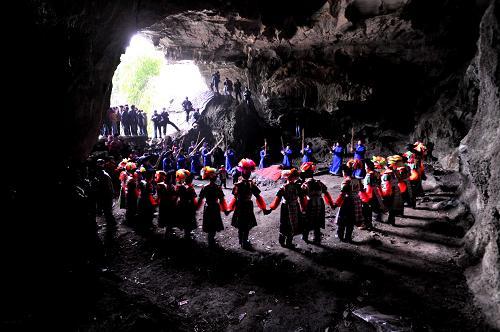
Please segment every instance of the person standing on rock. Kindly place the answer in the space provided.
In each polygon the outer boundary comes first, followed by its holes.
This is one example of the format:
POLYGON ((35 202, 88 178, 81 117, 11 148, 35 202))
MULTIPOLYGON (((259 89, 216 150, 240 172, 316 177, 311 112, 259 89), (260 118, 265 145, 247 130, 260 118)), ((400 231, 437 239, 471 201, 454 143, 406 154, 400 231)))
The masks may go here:
POLYGON ((279 242, 282 247, 290 248, 294 247, 293 241, 293 237, 301 233, 301 202, 303 194, 299 184, 296 183, 300 175, 298 169, 292 168, 294 169, 282 171, 281 177, 286 179, 286 183, 279 189, 274 200, 265 214, 268 214, 272 211, 278 208, 281 202, 279 234, 279 242))
POLYGON ((136 105, 132 105, 130 110, 129 113, 129 121, 130 125, 131 135, 136 136, 137 136, 138 132, 138 121, 137 110, 135 106, 136 105))
POLYGON ((220 232, 224 229, 220 211, 226 211, 228 210, 224 196, 224 194, 220 186, 216 184, 217 174, 216 168, 208 167, 204 167, 202 170, 202 178, 210 181, 202 188, 199 195, 198 208, 199 209, 205 200, 202 229, 207 235, 208 246, 212 248, 216 246, 215 237, 216 232, 220 232))
POLYGON ((331 152, 333 155, 331 164, 329 169, 329 173, 333 175, 341 176, 342 172, 343 158, 345 154, 345 150, 343 146, 342 146, 340 142, 336 142, 335 146, 332 147, 331 152))
POLYGON ((333 208, 333 200, 325 184, 320 181, 313 178, 316 167, 313 162, 306 162, 301 165, 301 173, 306 180, 304 182, 301 187, 302 193, 302 205, 306 213, 306 217, 302 226, 303 235, 303 239, 307 244, 309 241, 309 235, 310 231, 314 231, 314 243, 319 244, 321 241, 321 229, 325 229, 325 203, 333 208))
POLYGON ((244 99, 247 105, 251 105, 252 104, 251 93, 251 92, 248 87, 245 87, 244 94, 243 92, 244 99))
POLYGON ((211 90, 219 94, 220 72, 219 74, 219 71, 216 71, 216 72, 212 74, 211 81, 211 90))
POLYGON ((260 194, 261 192, 255 183, 250 178, 251 172, 255 169, 256 163, 250 159, 242 159, 236 168, 240 171, 242 179, 236 183, 232 191, 233 197, 228 207, 227 215, 232 211, 234 211, 232 219, 232 226, 238 229, 239 242, 241 247, 245 249, 251 249, 251 243, 248 241, 249 231, 257 225, 253 207, 252 196, 255 196, 257 205, 262 211, 267 211, 265 202, 260 194))
POLYGON ((289 144, 287 144, 285 149, 282 150, 281 153, 283 156, 282 165, 283 169, 290 169, 291 167, 291 159, 292 151, 289 144))
POLYGON ((159 137, 160 138, 162 138, 162 133, 161 129, 162 125, 162 118, 160 114, 158 114, 157 110, 154 110, 154 112, 151 118, 152 123, 153 121, 154 131, 154 135, 155 139, 159 137), (159 136, 158 134, 159 132, 159 136))
POLYGON ((236 79, 236 82, 234 84, 234 89, 236 101, 239 102, 242 100, 242 85, 239 79, 236 79))
POLYGON ((233 87, 233 83, 230 79, 226 77, 224 83, 224 89, 225 95, 228 95, 232 97, 233 87))
POLYGON ((187 96, 184 101, 182 103, 183 110, 186 112, 186 122, 190 121, 189 120, 189 114, 193 108, 191 101, 190 102, 187 96))
POLYGON ((167 112, 165 108, 163 108, 163 110, 161 114, 163 132, 165 136, 166 134, 166 129, 168 124, 169 124, 174 127, 177 131, 181 131, 180 130, 174 123, 170 121, 169 117, 169 113, 167 112))

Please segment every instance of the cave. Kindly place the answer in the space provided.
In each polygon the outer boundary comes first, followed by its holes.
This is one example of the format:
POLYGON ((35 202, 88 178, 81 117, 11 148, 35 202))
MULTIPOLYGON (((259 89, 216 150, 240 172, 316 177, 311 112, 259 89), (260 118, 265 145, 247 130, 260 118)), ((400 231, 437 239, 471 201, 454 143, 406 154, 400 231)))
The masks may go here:
MULTIPOLYGON (((269 331, 381 331, 495 331, 500 329, 500 14, 500 0, 320 0, 300 1, 144 0, 63 2, 50 0, 18 1, 9 13, 13 30, 6 38, 9 59, 8 92, 14 105, 5 111, 9 142, 5 142, 5 212, 2 235, 3 289, 2 325, 6 331, 42 328, 79 330, 176 331, 264 330, 269 331), (202 209, 197 213, 198 225, 189 244, 178 238, 166 241, 159 229, 144 233, 126 225, 116 199, 113 211, 118 224, 112 229, 95 211, 87 169, 89 160, 99 155, 105 138, 98 137, 112 102, 113 76, 132 37, 137 35, 146 40, 171 63, 196 66, 207 88, 195 103, 202 113, 196 126, 186 125, 170 136, 182 145, 201 137, 213 146, 217 141, 236 150, 239 157, 257 160, 264 143, 273 163, 279 164, 284 144, 299 148, 304 139, 313 145, 318 177, 337 196, 342 179, 328 175, 332 143, 364 140, 369 156, 400 154, 409 142, 422 141, 428 146, 423 191, 416 208, 397 218, 397 227, 378 222, 372 231, 354 229, 354 244, 340 242, 336 237, 335 212, 328 207, 321 246, 295 239, 296 248, 282 248, 278 243, 280 212, 256 213, 257 225, 250 233, 253 251, 241 250, 231 217, 223 216, 224 230, 216 236, 222 248, 209 250, 201 227, 202 209), (221 78, 239 79, 251 92, 250 103, 238 102, 233 97, 208 91, 214 71, 219 71, 221 78)), ((273 200, 281 183, 255 176, 267 204, 273 200)), ((142 148, 152 139, 147 137, 128 139, 142 148)), ((293 164, 299 164, 301 155, 294 155, 293 164)), ((196 192, 205 183, 196 179, 196 192)), ((153 109, 144 109, 150 118, 153 109)), ((228 200, 232 190, 224 191, 228 200)))

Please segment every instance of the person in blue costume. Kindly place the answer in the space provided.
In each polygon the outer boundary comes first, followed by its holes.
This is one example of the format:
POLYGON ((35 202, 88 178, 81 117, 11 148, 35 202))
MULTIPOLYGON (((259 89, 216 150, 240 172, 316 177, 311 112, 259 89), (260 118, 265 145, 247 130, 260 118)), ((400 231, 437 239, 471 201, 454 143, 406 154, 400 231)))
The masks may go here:
POLYGON ((267 151, 265 147, 266 146, 263 146, 259 154, 260 154, 259 170, 267 167, 267 151))
POLYGON ((198 151, 193 151, 195 149, 192 149, 192 154, 191 159, 190 170, 191 174, 198 175, 200 175, 200 168, 201 170, 200 159, 201 153, 198 151))
POLYGON ((230 173, 234 166, 235 168, 235 152, 231 147, 229 145, 224 155, 225 157, 225 162, 226 170, 230 173))
POLYGON ((206 141, 203 145, 201 152, 201 153, 203 160, 203 165, 204 167, 209 166, 213 165, 212 164, 211 152, 208 147, 208 143, 207 145, 206 141))
POLYGON ((359 140, 356 146, 354 153, 354 159, 356 159, 360 160, 363 164, 361 168, 356 170, 353 175, 357 178, 360 179, 364 179, 366 172, 364 166, 364 162, 366 151, 366 146, 364 145, 362 140, 359 140))
POLYGON ((308 162, 312 162, 313 160, 312 155, 313 151, 310 143, 307 143, 305 148, 301 151, 303 154, 302 163, 308 162))
POLYGON ((336 142, 331 151, 333 155, 332 162, 329 169, 330 174, 340 176, 342 176, 342 170, 343 158, 345 154, 345 150, 341 143, 340 142, 336 142))
POLYGON ((179 150, 177 158, 177 170, 181 169, 185 169, 186 165, 186 157, 185 157, 183 148, 179 148, 179 150))
POLYGON ((285 149, 280 152, 283 154, 283 159, 282 163, 283 169, 290 169, 291 167, 291 159, 292 151, 289 144, 287 144, 285 149))

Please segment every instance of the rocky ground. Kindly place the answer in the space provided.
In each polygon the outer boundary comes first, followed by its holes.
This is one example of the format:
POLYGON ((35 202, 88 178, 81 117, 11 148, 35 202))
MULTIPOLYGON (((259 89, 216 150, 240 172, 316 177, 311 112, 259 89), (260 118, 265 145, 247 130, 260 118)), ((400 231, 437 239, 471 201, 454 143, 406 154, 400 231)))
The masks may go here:
MULTIPOLYGON (((165 240, 161 228, 141 234, 122 224, 125 211, 117 209, 118 227, 107 227, 103 221, 99 220, 99 234, 104 244, 105 260, 99 276, 100 292, 97 304, 79 328, 85 330, 174 330, 207 331, 237 330, 268 331, 369 331, 377 329, 356 316, 356 310, 371 307, 379 314, 386 314, 385 320, 402 330, 429 331, 487 330, 479 310, 475 308, 459 263, 461 254, 461 238, 465 232, 461 223, 457 223, 460 208, 454 199, 453 189, 439 184, 435 177, 430 176, 426 184, 427 193, 419 202, 417 210, 405 208, 405 217, 397 218, 396 227, 377 222, 373 231, 355 230, 353 244, 342 243, 335 237, 334 212, 327 209, 327 224, 321 245, 306 244, 300 237, 296 237, 297 248, 293 250, 283 248, 277 243, 279 211, 267 216, 257 212, 258 226, 249 234, 255 250, 246 251, 239 248, 236 230, 230 226, 231 215, 223 218, 227 228, 216 236, 221 247, 212 250, 207 248, 205 235, 201 230, 201 212, 198 217, 200 227, 194 233, 194 240, 189 243, 182 240, 182 233, 177 230, 173 239, 165 240)), ((322 175, 320 179, 326 183, 333 195, 338 193, 340 178, 322 175)), ((269 204, 276 191, 276 185, 262 183, 263 196, 269 204)))

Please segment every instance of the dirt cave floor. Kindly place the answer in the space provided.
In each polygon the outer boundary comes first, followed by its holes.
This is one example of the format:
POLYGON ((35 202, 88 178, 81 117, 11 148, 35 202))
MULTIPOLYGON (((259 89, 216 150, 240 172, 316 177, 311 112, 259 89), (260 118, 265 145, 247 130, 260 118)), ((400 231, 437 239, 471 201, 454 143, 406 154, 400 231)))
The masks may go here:
MULTIPOLYGON (((418 209, 405 208, 405 217, 396 219, 396 227, 377 222, 373 231, 354 229, 354 244, 342 243, 337 237, 333 211, 327 207, 327 225, 320 245, 306 244, 299 235, 293 240, 297 247, 293 250, 282 248, 278 243, 279 210, 267 216, 256 210, 258 226, 251 231, 250 237, 254 250, 249 251, 239 248, 237 230, 230 226, 231 215, 223 217, 226 230, 217 234, 218 248, 209 250, 201 225, 202 211, 198 211, 198 227, 191 242, 182 239, 182 232, 177 230, 170 240, 164 240, 164 230, 158 228, 142 233, 122 224, 125 211, 115 207, 117 227, 107 227, 104 221, 98 218, 99 234, 104 245, 105 260, 99 279, 102 286, 102 293, 88 319, 80 326, 80 330, 198 331, 376 331, 375 327, 352 314, 356 309, 369 307, 396 320, 391 323, 402 331, 468 331, 487 330, 480 312, 474 305, 461 269, 457 264, 460 254, 462 229, 447 219, 445 211, 436 210, 435 205, 448 200, 456 193, 434 190, 418 200, 418 209)), ((325 183, 333 195, 338 195, 341 178, 326 175, 316 177, 325 183)), ((273 200, 278 184, 260 185, 264 199, 268 204, 273 200)), ((204 183, 196 180, 197 192, 204 183)), ((228 188, 225 192, 228 200, 231 192, 228 188)))

